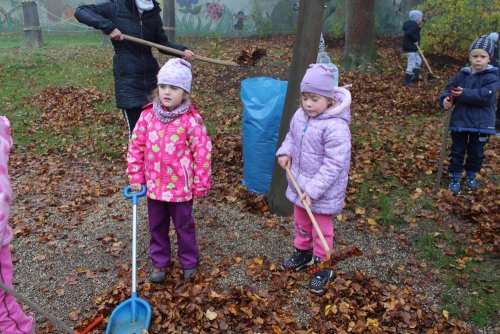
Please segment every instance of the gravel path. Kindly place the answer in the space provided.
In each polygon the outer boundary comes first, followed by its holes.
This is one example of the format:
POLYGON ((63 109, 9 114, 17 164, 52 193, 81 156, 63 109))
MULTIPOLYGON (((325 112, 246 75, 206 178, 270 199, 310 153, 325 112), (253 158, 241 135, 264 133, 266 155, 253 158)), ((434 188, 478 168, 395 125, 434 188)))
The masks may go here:
MULTIPOLYGON (((17 238, 12 242, 15 262, 15 285, 17 290, 69 325, 75 325, 77 321, 70 321, 71 316, 78 320, 90 315, 86 310, 91 310, 94 305, 92 298, 111 287, 118 278, 119 267, 130 263, 131 202, 123 198, 121 192, 109 197, 101 199, 83 224, 76 226, 69 226, 54 237, 57 239, 42 243, 35 227, 40 225, 34 218, 29 222, 34 231, 26 236, 17 238)), ((209 268, 211 263, 238 256, 242 257, 242 263, 255 257, 266 257, 272 262, 278 264, 292 251, 293 225, 291 218, 267 218, 247 212, 241 212, 235 207, 215 207, 210 205, 210 199, 195 203, 195 216, 198 222, 198 237, 202 258, 201 270, 209 268)), ((336 239, 336 251, 345 246, 354 245, 362 251, 363 255, 338 263, 336 270, 344 272, 359 270, 384 282, 396 283, 404 277, 420 277, 419 264, 412 253, 408 240, 422 231, 410 228, 402 231, 389 228, 376 233, 356 230, 352 223, 337 222, 335 227, 336 239)), ((145 203, 142 199, 139 206, 138 267, 149 273, 148 241, 149 235, 147 229, 145 203)), ((219 283, 222 288, 238 287, 250 285, 258 289, 266 288, 251 280, 245 273, 245 266, 230 266, 227 277, 220 277, 219 283)), ((427 277, 414 281, 417 290, 425 290, 431 303, 436 300, 435 295, 440 290, 436 284, 432 290, 425 286, 427 277)), ((55 213, 50 219, 51 224, 60 226, 69 224, 59 214, 55 213)), ((47 326, 42 316, 37 314, 38 326, 47 326)), ((298 293, 295 301, 298 306, 304 301, 298 293)), ((306 314, 296 321, 308 321, 306 314)), ((13 210, 17 209, 14 202, 13 210)))

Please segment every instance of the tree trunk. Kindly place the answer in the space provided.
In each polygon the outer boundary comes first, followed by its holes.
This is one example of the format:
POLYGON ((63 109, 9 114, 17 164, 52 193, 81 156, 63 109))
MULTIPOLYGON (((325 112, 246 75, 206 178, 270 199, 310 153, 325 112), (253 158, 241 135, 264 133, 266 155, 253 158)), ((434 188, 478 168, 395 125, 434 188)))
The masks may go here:
POLYGON ((345 47, 343 61, 343 67, 347 70, 354 70, 358 69, 364 71, 366 67, 376 56, 375 35, 375 0, 346 0, 346 20, 345 47))
MULTIPOLYGON (((297 104, 300 94, 300 83, 309 64, 314 63, 316 59, 321 29, 322 20, 317 18, 323 18, 324 0, 300 0, 296 39, 294 43, 293 55, 289 77, 283 112, 277 144, 278 149, 284 140, 288 131, 291 119, 298 106, 297 104)), ((290 202, 286 199, 285 194, 287 183, 284 170, 275 162, 271 184, 267 199, 271 212, 280 215, 288 215, 292 214, 293 208, 290 202)))
POLYGON ((167 38, 171 43, 175 43, 175 0, 164 0, 163 13, 163 23, 167 38))
POLYGON ((35 1, 28 1, 26 2, 22 2, 22 6, 24 19, 24 25, 25 39, 24 43, 27 47, 34 48, 39 48, 43 47, 43 42, 41 30, 39 21, 38 10, 37 5, 35 1))

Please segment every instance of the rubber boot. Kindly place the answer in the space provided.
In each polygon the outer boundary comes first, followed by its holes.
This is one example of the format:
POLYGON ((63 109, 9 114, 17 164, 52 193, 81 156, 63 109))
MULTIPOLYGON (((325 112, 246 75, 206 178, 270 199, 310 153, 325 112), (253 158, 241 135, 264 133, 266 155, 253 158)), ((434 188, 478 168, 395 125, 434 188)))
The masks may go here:
POLYGON ((411 81, 413 82, 422 81, 422 79, 419 75, 420 71, 420 68, 417 68, 413 69, 413 75, 411 81))
POLYGON ((407 73, 405 73, 404 81, 402 85, 405 86, 412 86, 415 84, 412 81, 413 74, 407 73))

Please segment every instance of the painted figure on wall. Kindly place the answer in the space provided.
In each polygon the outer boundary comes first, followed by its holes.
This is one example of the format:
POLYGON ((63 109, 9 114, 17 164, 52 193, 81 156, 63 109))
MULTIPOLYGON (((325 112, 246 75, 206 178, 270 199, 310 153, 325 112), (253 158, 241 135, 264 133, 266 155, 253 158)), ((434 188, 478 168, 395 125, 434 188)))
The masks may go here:
POLYGON ((239 30, 243 30, 244 28, 244 20, 248 18, 247 17, 243 11, 241 9, 237 14, 233 14, 234 18, 235 18, 236 22, 234 25, 234 29, 239 30))
MULTIPOLYGON (((298 13, 292 6, 299 0, 175 0, 176 10, 176 29, 179 36, 207 36, 216 32, 223 36, 239 36, 265 32, 272 33, 291 33, 295 31, 298 13)), ((43 29, 55 31, 75 30, 73 14, 75 8, 85 3, 94 3, 99 0, 37 0, 40 22, 43 29), (66 24, 60 21, 68 21, 66 24)), ((376 2, 377 32, 381 34, 399 34, 401 20, 405 18, 403 14, 413 4, 422 2, 420 0, 385 0, 376 2)), ((0 32, 22 32, 22 0, 0 0, 0 32)), ((330 0, 325 2, 325 14, 323 18, 323 31, 330 35, 341 36, 343 32, 345 19, 345 0, 330 0)))

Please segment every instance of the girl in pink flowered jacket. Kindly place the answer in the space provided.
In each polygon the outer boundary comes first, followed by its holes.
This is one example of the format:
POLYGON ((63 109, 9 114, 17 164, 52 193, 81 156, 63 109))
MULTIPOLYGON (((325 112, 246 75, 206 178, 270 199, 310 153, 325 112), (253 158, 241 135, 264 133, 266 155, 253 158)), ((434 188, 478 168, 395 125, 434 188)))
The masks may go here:
POLYGON ((170 59, 158 72, 158 90, 153 102, 145 106, 130 139, 127 159, 129 180, 132 190, 139 191, 144 184, 147 190, 148 216, 151 237, 150 244, 150 254, 153 266, 153 271, 150 277, 151 282, 160 283, 166 278, 165 269, 171 265, 171 246, 168 232, 171 217, 176 230, 178 245, 178 256, 186 280, 197 271, 199 254, 195 231, 195 224, 192 212, 193 198, 205 197, 211 185, 211 158, 212 144, 200 115, 191 104, 189 97, 192 76, 190 63, 182 59, 170 59))
MULTIPOLYGON (((10 149, 12 145, 12 140, 10 132, 10 124, 8 120, 5 116, 0 116, 0 281, 4 284, 13 287, 12 283, 13 269, 12 259, 9 244, 12 239, 12 231, 8 224, 8 220, 10 211, 10 205, 12 197, 12 189, 10 183, 8 172, 8 164, 10 149)), ((32 316, 26 316, 13 297, 0 288, 0 333, 10 334, 35 333, 34 326, 34 322, 32 316)))

